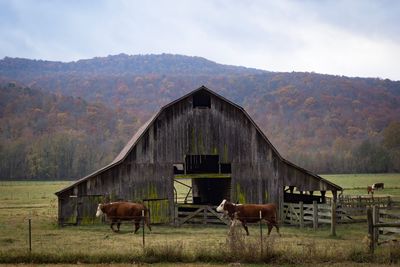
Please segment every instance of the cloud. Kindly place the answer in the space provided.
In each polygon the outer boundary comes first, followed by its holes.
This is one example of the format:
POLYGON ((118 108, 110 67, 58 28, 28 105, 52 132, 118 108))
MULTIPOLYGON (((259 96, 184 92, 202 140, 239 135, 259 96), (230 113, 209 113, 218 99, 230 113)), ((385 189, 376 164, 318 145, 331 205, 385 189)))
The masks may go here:
POLYGON ((0 57, 9 56, 68 61, 120 53, 135 54, 162 53, 171 53, 201 56, 221 63, 260 68, 273 71, 311 71, 341 75, 382 77, 400 80, 396 65, 399 61, 400 49, 400 29, 397 25, 400 3, 396 1, 229 1, 131 1, 42 1, 16 1, 0 2, 0 57))

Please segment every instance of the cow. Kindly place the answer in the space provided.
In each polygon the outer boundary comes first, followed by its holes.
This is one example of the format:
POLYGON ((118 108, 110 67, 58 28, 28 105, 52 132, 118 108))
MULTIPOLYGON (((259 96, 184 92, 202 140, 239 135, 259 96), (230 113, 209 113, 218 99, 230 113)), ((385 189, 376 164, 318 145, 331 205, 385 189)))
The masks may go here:
POLYGON ((145 223, 151 232, 151 227, 150 227, 148 215, 149 215, 147 207, 142 204, 138 203, 124 202, 112 202, 105 204, 98 204, 96 215, 98 217, 104 214, 111 220, 111 226, 110 224, 111 229, 115 232, 119 232, 121 223, 121 221, 134 221, 135 227, 134 233, 136 233, 140 227, 140 222, 142 218, 142 211, 144 211, 144 219, 145 223), (117 226, 117 231, 113 227, 116 222, 117 226))
POLYGON ((385 189, 384 188, 384 183, 374 183, 372 186, 373 190, 385 189))
POLYGON ((375 183, 370 186, 367 186, 367 191, 369 195, 369 193, 373 194, 375 190, 385 189, 384 188, 384 183, 375 183))
POLYGON ((261 220, 266 220, 268 227, 268 234, 269 236, 274 225, 275 226, 279 235, 280 235, 277 220, 277 207, 274 203, 264 204, 235 204, 228 201, 225 198, 221 203, 216 209, 219 212, 223 212, 231 218, 232 222, 231 227, 233 227, 236 219, 240 221, 242 225, 245 230, 248 236, 249 234, 247 223, 254 223, 260 221, 260 210, 261 212, 261 220))

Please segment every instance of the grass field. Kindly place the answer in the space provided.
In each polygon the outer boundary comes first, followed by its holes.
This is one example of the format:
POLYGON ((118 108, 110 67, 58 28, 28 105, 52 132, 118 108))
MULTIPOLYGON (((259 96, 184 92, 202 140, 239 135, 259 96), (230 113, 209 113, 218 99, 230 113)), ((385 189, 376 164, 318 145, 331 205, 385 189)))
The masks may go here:
POLYGON ((384 190, 377 190, 374 192, 374 196, 389 196, 400 199, 400 174, 394 173, 386 173, 382 174, 350 174, 328 175, 319 175, 322 177, 342 187, 344 190, 343 194, 348 195, 367 195, 367 186, 374 183, 383 182, 385 186, 384 190))
MULTIPOLYGON (((363 266, 367 264, 388 264, 400 259, 400 246, 394 244, 379 247, 374 257, 367 253, 367 227, 365 223, 338 225, 336 237, 331 237, 329 226, 325 226, 315 231, 310 228, 301 229, 285 226, 281 227, 281 238, 274 230, 270 237, 265 237, 266 226, 264 226, 263 255, 260 254, 260 238, 258 224, 250 227, 250 234, 249 238, 238 228, 239 233, 231 237, 227 235, 228 230, 226 226, 185 226, 178 228, 168 226, 154 225, 152 234, 146 230, 144 250, 142 246, 142 236, 132 234, 132 225, 123 224, 121 234, 111 232, 108 225, 91 225, 57 228, 57 205, 55 192, 71 183, 69 182, 0 182, 0 263, 104 263, 171 262, 220 264, 239 261, 253 263, 287 264, 291 265, 306 264, 329 265, 333 263, 350 266, 363 266), (32 219, 32 252, 29 252, 28 231, 28 218, 32 219)), ((374 175, 322 175, 327 179, 338 184, 351 193, 361 191, 364 186, 378 181, 374 175)), ((400 174, 379 174, 379 182, 385 182, 385 190, 378 192, 399 197, 400 174)))

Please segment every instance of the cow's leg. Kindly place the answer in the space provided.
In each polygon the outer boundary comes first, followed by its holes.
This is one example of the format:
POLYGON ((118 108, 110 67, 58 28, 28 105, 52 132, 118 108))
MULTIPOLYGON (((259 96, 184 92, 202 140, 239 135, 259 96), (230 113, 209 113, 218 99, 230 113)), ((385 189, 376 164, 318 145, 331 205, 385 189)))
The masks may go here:
POLYGON ((134 233, 136 234, 140 227, 140 221, 135 221, 135 229, 134 233))
POLYGON ((275 226, 279 235, 280 237, 281 235, 279 231, 279 227, 277 223, 275 223, 275 226))
POLYGON ((111 223, 110 228, 111 226, 112 231, 117 232, 114 228, 115 220, 112 220, 111 223))
POLYGON ((242 223, 242 227, 243 226, 245 230, 247 235, 249 235, 248 227, 247 226, 245 221, 243 221, 242 223))
POLYGON ((122 222, 118 221, 117 224, 118 233, 120 231, 120 227, 121 223, 122 222))
POLYGON ((268 236, 269 236, 273 228, 273 225, 271 223, 267 223, 268 229, 268 236))
POLYGON ((146 215, 145 219, 145 223, 149 229, 151 233, 152 230, 149 222, 149 219, 146 215))

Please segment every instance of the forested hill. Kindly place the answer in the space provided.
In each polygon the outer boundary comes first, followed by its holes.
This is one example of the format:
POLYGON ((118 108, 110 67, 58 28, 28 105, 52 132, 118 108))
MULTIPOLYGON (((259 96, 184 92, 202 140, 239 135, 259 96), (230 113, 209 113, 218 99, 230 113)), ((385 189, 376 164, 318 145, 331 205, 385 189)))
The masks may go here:
POLYGON ((174 75, 222 75, 262 73, 266 71, 242 67, 218 64, 204 58, 170 54, 154 55, 135 55, 131 56, 124 54, 88 59, 65 63, 61 62, 38 60, 32 60, 20 58, 11 58, 7 57, 0 61, 0 76, 17 77, 23 79, 32 79, 47 75, 54 75, 58 74, 69 75, 137 75, 151 74, 174 75))
POLYGON ((109 163, 122 147, 125 141, 137 127, 135 118, 129 116, 125 113, 118 113, 100 103, 92 104, 82 99, 45 92, 38 90, 22 87, 13 83, 4 84, 0 83, 0 179, 9 178, 23 178, 62 179, 76 177, 94 170, 101 164, 109 163))
MULTIPOLYGON (((160 55, 128 56, 119 55, 67 63, 7 58, 0 60, 0 80, 21 82, 25 86, 51 92, 59 97, 68 96, 102 106, 119 118, 119 127, 126 127, 132 136, 136 129, 162 106, 203 85, 244 107, 266 134, 269 139, 283 156, 301 166, 316 172, 371 172, 400 171, 400 82, 373 78, 356 78, 308 73, 278 73, 240 67, 221 65, 202 58, 166 54, 160 55)), ((121 135, 119 146, 107 147, 110 155, 114 155, 116 149, 129 139, 128 135, 121 135)), ((95 139, 90 147, 94 155, 99 147, 95 139)), ((112 127, 103 130, 109 132, 112 127)), ((43 135, 48 134, 45 128, 43 135)), ((98 168, 103 163, 98 162, 98 168)))

